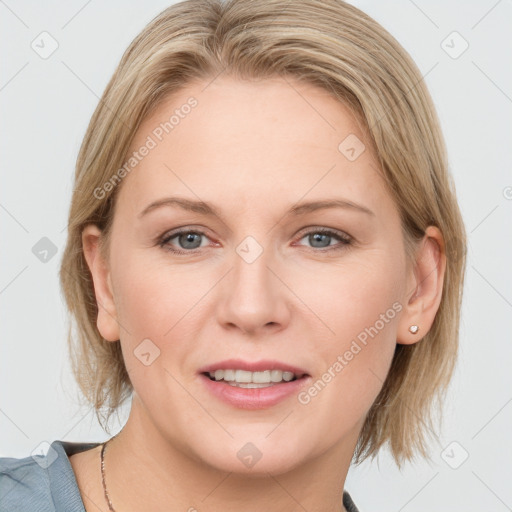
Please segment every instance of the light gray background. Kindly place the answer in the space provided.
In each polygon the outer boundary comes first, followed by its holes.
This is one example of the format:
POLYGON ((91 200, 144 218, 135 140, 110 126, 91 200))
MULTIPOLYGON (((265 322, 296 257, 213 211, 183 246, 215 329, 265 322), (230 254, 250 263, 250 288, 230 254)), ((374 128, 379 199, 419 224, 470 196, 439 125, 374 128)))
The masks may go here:
MULTIPOLYGON (((399 472, 387 452, 382 452, 378 461, 350 469, 346 486, 362 512, 511 510, 512 506, 512 338, 511 334, 512 300, 512 181, 511 164, 512 74, 511 1, 501 0, 462 2, 406 0, 390 2, 363 0, 351 2, 385 26, 411 54, 424 76, 436 104, 448 146, 451 167, 469 237, 469 254, 461 331, 461 349, 458 367, 449 393, 440 444, 432 444, 433 463, 418 461, 399 472), (451 32, 457 31, 470 47, 455 59, 463 41, 451 32), (459 463, 466 451, 469 456, 458 469, 451 468, 459 463), (440 452, 454 441, 443 457, 440 452)), ((0 65, 1 155, 0 221, 2 228, 2 250, 0 254, 0 304, 2 347, 0 362, 0 456, 24 457, 53 439, 98 442, 107 439, 90 409, 77 407, 76 388, 68 368, 65 338, 66 315, 57 275, 66 235, 65 229, 71 193, 74 164, 80 143, 96 104, 128 44, 149 20, 170 4, 166 1, 77 1, 17 2, 0 0, 0 21, 3 58, 0 65), (48 31, 60 46, 48 59, 42 59, 30 46, 42 31, 48 31), (31 250, 42 237, 49 237, 58 252, 44 264, 31 250)), ((112 428, 116 433, 127 417, 122 415, 112 428)))

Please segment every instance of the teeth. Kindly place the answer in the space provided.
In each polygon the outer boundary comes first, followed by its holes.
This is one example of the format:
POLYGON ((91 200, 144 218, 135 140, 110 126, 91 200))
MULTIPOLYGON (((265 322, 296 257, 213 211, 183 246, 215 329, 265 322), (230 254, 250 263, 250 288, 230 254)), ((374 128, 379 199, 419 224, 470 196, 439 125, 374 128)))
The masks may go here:
POLYGON ((229 385, 234 387, 247 388, 261 388, 270 387, 275 385, 275 383, 245 383, 229 382, 229 385))
POLYGON ((233 370, 224 370, 224 377, 223 377, 225 381, 234 381, 235 379, 235 371, 233 370))
POLYGON ((240 370, 236 370, 235 375, 235 382, 242 383, 248 383, 252 382, 252 372, 248 371, 240 370))
POLYGON ((269 384, 292 380, 296 377, 293 372, 277 370, 269 370, 253 372, 242 370, 227 369, 225 370, 219 369, 209 373, 210 377, 218 381, 223 380, 232 383, 232 385, 241 384, 248 384, 247 386, 239 386, 242 387, 265 387, 263 386, 254 386, 249 384, 269 384))
POLYGON ((271 371, 267 370, 266 371, 254 372, 252 375, 252 382, 255 383, 267 383, 272 382, 271 375, 271 371))

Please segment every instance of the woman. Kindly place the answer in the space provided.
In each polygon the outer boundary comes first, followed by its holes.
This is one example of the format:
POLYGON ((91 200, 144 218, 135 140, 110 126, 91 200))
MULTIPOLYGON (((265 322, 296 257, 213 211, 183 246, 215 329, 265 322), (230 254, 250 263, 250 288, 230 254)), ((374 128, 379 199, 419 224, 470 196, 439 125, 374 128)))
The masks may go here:
POLYGON ((61 284, 76 327, 69 335, 76 379, 103 426, 126 398, 132 397, 129 419, 121 431, 106 443, 53 442, 46 457, 1 460, 4 510, 23 510, 37 506, 69 511, 202 510, 358 510, 344 485, 351 462, 360 463, 387 445, 399 466, 417 453, 428 458, 426 436, 432 427, 431 413, 449 382, 455 361, 465 262, 465 234, 435 109, 417 67, 393 37, 360 10, 339 0, 303 0, 284 4, 278 0, 184 1, 165 10, 142 31, 125 53, 92 118, 78 157, 67 244, 61 267, 61 284))

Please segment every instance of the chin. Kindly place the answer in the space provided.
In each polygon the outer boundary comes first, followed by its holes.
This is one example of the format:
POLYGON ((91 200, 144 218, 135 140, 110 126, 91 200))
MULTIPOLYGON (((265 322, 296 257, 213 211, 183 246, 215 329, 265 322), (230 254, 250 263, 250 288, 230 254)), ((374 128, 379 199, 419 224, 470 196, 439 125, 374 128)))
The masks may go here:
POLYGON ((211 442, 195 450, 196 454, 204 463, 213 468, 220 471, 252 476, 257 477, 268 477, 268 473, 275 475, 288 472, 296 468, 306 457, 305 451, 306 443, 295 440, 285 435, 280 438, 271 439, 273 435, 267 437, 271 429, 266 428, 264 434, 254 435, 238 435, 226 442, 226 439, 212 439, 211 442), (283 442, 283 437, 288 440, 283 442))

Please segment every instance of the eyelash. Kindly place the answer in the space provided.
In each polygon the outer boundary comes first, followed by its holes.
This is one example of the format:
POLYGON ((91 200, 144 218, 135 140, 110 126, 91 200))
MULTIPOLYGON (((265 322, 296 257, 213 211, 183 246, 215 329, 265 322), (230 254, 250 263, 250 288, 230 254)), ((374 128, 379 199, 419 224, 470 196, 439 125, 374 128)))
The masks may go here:
MULTIPOLYGON (((302 234, 299 239, 300 240, 309 235, 318 233, 336 238, 340 241, 340 244, 333 246, 329 246, 325 248, 319 248, 309 247, 312 251, 322 253, 341 250, 353 244, 353 238, 344 233, 325 228, 316 228, 302 234)), ((207 237, 206 233, 200 230, 196 230, 185 228, 173 232, 164 234, 158 241, 158 245, 163 249, 172 253, 180 255, 189 255, 194 254, 202 248, 186 250, 172 248, 169 241, 183 234, 191 233, 207 237)))

